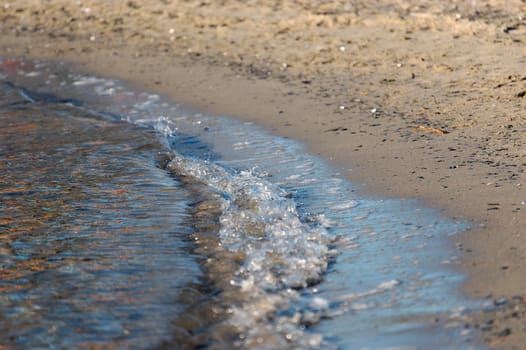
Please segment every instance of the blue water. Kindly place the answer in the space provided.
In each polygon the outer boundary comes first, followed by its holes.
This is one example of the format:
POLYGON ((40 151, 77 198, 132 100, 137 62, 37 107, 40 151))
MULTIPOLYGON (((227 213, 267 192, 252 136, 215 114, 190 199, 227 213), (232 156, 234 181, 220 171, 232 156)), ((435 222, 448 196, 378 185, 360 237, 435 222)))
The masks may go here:
MULTIPOLYGON (((35 341, 32 331, 20 337, 11 327, 17 322, 32 320, 43 335, 51 329, 62 338, 37 336, 41 346, 82 347, 84 340, 111 348, 130 347, 284 349, 389 349, 393 348, 426 349, 481 348, 462 324, 465 313, 478 307, 478 302, 467 299, 458 291, 464 277, 455 270, 456 259, 448 237, 468 228, 465 223, 447 218, 411 199, 383 199, 364 196, 335 169, 323 160, 307 153, 300 143, 273 135, 256 125, 220 116, 204 115, 153 94, 132 91, 119 81, 77 73, 62 63, 13 61, 3 60, 0 70, 4 93, 3 120, 19 120, 25 113, 39 121, 39 111, 57 118, 70 133, 53 136, 66 142, 68 150, 53 155, 52 162, 62 162, 71 154, 95 152, 97 162, 75 164, 75 157, 55 172, 57 184, 70 183, 71 173, 96 176, 81 180, 108 186, 110 195, 126 193, 128 206, 119 199, 103 199, 106 210, 79 214, 57 205, 78 226, 78 219, 90 222, 75 232, 66 226, 56 225, 53 230, 66 232, 71 239, 88 235, 93 248, 86 251, 71 245, 67 254, 96 261, 103 245, 113 266, 106 266, 110 279, 102 289, 90 290, 94 300, 114 291, 113 272, 133 266, 132 271, 119 272, 119 276, 128 274, 154 277, 128 282, 123 299, 113 298, 111 304, 97 305, 97 327, 80 334, 68 331, 68 317, 91 324, 93 317, 89 302, 82 302, 66 293, 65 302, 46 297, 46 283, 57 280, 51 271, 45 279, 36 278, 30 292, 53 308, 67 303, 69 312, 40 313, 22 307, 11 299, 25 299, 12 284, 10 300, 0 299, 2 309, 12 316, 0 318, 0 327, 8 336, 0 342, 13 347, 27 347, 35 341), (109 222, 119 219, 119 230, 134 230, 131 242, 123 232, 108 247, 106 238, 91 231, 108 231, 109 222), (107 171, 119 174, 117 183, 107 182, 107 171), (141 303, 126 303, 129 295, 142 295, 141 303), (161 302, 159 295, 171 290, 171 302, 161 302), (115 263, 123 248, 126 253, 125 265, 115 263), (93 166, 104 159, 110 168, 93 166), (93 140, 82 143, 80 134, 93 140), (141 313, 140 321, 130 316, 141 313), (109 150, 100 145, 109 142, 109 150), (164 276, 160 284, 156 276, 164 276), (123 326, 123 317, 130 321, 123 326)), ((82 277, 89 268, 79 263, 73 281, 92 289, 98 281, 82 277)), ((11 251, 16 242, 15 218, 7 224, 7 233, 0 238, 11 251)), ((47 244, 52 236, 43 234, 27 243, 38 248, 47 244)), ((12 150, 4 138, 2 156, 19 151, 26 140, 12 150)), ((83 204, 96 207, 100 197, 83 198, 83 204)), ((8 253, 9 259, 19 259, 18 253, 8 253)), ((52 269, 68 268, 57 262, 52 269)), ((59 292, 62 284, 53 282, 59 292)), ((25 194, 16 195, 22 202, 25 194)), ((44 258, 55 259, 56 253, 44 258)))

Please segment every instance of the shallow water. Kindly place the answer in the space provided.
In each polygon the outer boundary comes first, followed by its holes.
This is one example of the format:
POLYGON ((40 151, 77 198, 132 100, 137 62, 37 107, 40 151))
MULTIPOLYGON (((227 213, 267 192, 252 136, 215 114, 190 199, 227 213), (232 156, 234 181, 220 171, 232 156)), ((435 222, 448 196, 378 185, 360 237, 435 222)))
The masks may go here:
POLYGON ((463 277, 454 270, 455 257, 450 254, 448 236, 466 228, 465 224, 442 217, 437 211, 421 207, 417 201, 365 198, 335 170, 320 159, 306 153, 299 143, 271 135, 255 125, 217 116, 205 116, 151 94, 131 91, 118 81, 74 73, 62 64, 3 60, 0 66, 4 83, 1 107, 2 139, 2 227, 8 228, 1 238, 3 271, 0 328, 5 336, 0 342, 13 347, 58 347, 79 348, 95 344, 108 348, 192 348, 301 349, 478 348, 462 325, 463 312, 479 305, 457 292, 463 277))
POLYGON ((2 182, 0 186, 2 220, 1 255, 0 335, 13 347, 30 348, 46 348, 50 345, 63 348, 79 348, 102 344, 106 346, 145 348, 157 344, 171 333, 170 321, 184 306, 177 302, 182 289, 198 279, 200 271, 187 242, 189 214, 190 195, 178 181, 155 165, 155 155, 160 146, 152 132, 120 123, 110 122, 61 106, 15 104, 0 109, 0 125, 2 140, 0 151, 2 182))

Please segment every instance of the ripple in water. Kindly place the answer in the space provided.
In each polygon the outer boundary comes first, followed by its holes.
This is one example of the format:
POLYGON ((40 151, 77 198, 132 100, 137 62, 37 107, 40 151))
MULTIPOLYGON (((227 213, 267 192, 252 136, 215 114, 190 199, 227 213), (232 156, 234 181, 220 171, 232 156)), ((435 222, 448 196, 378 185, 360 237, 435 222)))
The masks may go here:
POLYGON ((191 197, 184 187, 168 174, 155 166, 156 150, 160 147, 153 132, 80 113, 66 106, 14 104, 9 107, 0 107, 0 125, 2 140, 0 147, 0 171, 2 175, 0 186, 0 261, 2 268, 0 276, 0 344, 15 348, 90 348, 98 344, 108 348, 149 348, 168 338, 173 328, 169 321, 185 307, 177 302, 182 290, 200 277, 199 266, 191 255, 188 241, 191 197))
MULTIPOLYGON (((75 244, 65 250, 73 265, 58 259, 55 249, 42 260, 55 260, 53 267, 45 269, 50 278, 33 278, 32 298, 24 299, 16 288, 24 284, 30 269, 20 279, 7 280, 15 297, 2 299, 2 309, 11 316, 0 319, 0 326, 12 330, 12 323, 34 321, 35 311, 10 299, 36 300, 45 299, 49 309, 58 307, 58 314, 42 312, 33 327, 41 330, 41 336, 10 334, 19 344, 32 344, 37 338, 45 344, 65 344, 80 347, 82 336, 65 327, 70 324, 93 324, 89 340, 110 347, 207 348, 284 349, 429 348, 476 348, 469 333, 462 329, 463 312, 478 304, 465 299, 456 291, 463 278, 452 269, 456 258, 448 253, 447 236, 465 229, 465 225, 440 216, 436 211, 420 207, 416 201, 364 198, 337 172, 321 160, 304 152, 301 144, 271 135, 254 125, 216 116, 205 116, 151 94, 133 92, 117 81, 72 73, 61 64, 4 60, 1 64, 8 103, 4 105, 4 119, 8 124, 16 117, 9 114, 30 102, 36 111, 50 104, 62 124, 49 128, 54 131, 91 123, 97 141, 84 141, 78 136, 60 135, 56 138, 70 140, 51 160, 57 162, 58 158, 72 159, 61 168, 47 167, 45 178, 59 176, 55 182, 61 190, 74 178, 77 186, 110 186, 109 193, 84 191, 89 205, 78 213, 73 204, 53 204, 58 216, 66 216, 80 228, 75 231, 62 223, 56 225, 57 234, 89 243, 75 244), (59 295, 69 289, 55 274, 64 269, 91 292, 74 290, 103 299, 118 289, 119 295, 90 308, 87 300, 65 292, 62 298, 49 297, 46 284, 51 282, 59 295), (130 146, 130 140, 119 138, 119 133, 139 135, 141 145, 130 146), (89 265, 102 266, 102 277, 93 278, 89 265), (66 338, 45 337, 54 326, 66 338), (99 155, 116 161, 99 167, 99 155), (125 263, 117 263, 116 252, 123 250, 125 263), (87 165, 74 165, 80 151, 87 165), (104 265, 105 253, 109 254, 109 265, 104 265), (123 326, 122 316, 130 322, 123 326), (132 228, 132 233, 120 232, 132 228)), ((36 251, 56 240, 43 233, 24 242, 36 251)), ((9 246, 18 241, 16 227, 25 221, 12 216, 5 239, 9 246)), ((12 260, 19 259, 18 251, 7 254, 12 260)), ((35 144, 30 139, 19 143, 35 144)))

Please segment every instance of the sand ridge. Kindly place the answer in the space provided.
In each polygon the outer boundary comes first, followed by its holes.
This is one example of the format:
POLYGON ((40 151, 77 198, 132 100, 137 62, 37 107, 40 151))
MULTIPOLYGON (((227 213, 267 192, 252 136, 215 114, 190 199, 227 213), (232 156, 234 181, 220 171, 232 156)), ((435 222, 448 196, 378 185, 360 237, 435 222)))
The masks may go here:
POLYGON ((113 1, 19 0, 15 2, 0 1, 0 46, 3 55, 19 55, 73 61, 101 74, 125 79, 138 86, 196 106, 206 111, 230 115, 262 124, 276 133, 304 141, 311 150, 333 161, 353 181, 366 184, 365 191, 388 196, 417 197, 451 215, 471 221, 473 229, 455 238, 463 269, 471 275, 465 289, 468 294, 493 300, 507 299, 507 303, 497 303, 501 311, 480 316, 471 326, 482 328, 487 343, 504 348, 519 348, 526 340, 522 314, 511 316, 523 301, 516 297, 526 285, 525 193, 526 69, 526 4, 522 1, 486 0, 477 2, 396 0, 374 1, 207 1, 113 1))

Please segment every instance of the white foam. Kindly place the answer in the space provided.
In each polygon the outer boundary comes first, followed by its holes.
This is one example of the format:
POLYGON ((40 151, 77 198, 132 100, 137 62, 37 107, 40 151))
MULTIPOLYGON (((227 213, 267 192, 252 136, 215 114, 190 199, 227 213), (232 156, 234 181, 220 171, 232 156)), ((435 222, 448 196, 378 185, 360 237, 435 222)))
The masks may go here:
POLYGON ((354 208, 358 205, 358 202, 354 200, 350 200, 346 201, 343 201, 331 207, 331 210, 338 211, 348 210, 354 208))
POLYGON ((80 76, 82 77, 78 77, 72 84, 75 86, 80 86, 93 85, 108 82, 110 82, 110 80, 103 79, 94 77, 86 77, 80 76))
POLYGON ((326 230, 320 226, 311 227, 301 221, 294 202, 283 189, 248 171, 235 172, 206 161, 185 157, 175 153, 172 160, 167 167, 180 176, 190 177, 211 187, 223 196, 220 236, 222 245, 235 252, 241 252, 246 256, 246 260, 235 274, 235 278, 231 283, 250 295, 251 302, 233 306, 230 322, 243 332, 248 343, 267 334, 282 334, 287 342, 293 341, 300 342, 304 346, 319 346, 321 339, 319 335, 307 335, 302 332, 303 322, 311 323, 319 321, 329 307, 329 302, 321 297, 315 297, 307 302, 308 309, 300 309, 292 316, 288 315, 278 316, 278 310, 291 307, 294 303, 301 301, 300 295, 293 289, 304 288, 311 284, 320 282, 327 270, 329 262, 337 253, 327 247, 330 239, 326 230), (274 315, 274 322, 260 322, 264 315, 274 315))

